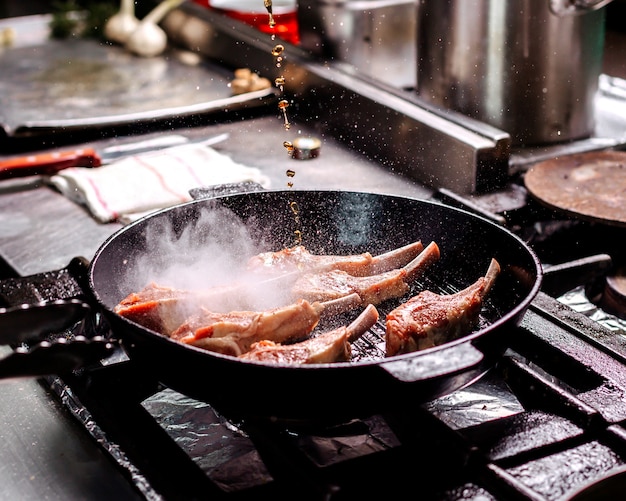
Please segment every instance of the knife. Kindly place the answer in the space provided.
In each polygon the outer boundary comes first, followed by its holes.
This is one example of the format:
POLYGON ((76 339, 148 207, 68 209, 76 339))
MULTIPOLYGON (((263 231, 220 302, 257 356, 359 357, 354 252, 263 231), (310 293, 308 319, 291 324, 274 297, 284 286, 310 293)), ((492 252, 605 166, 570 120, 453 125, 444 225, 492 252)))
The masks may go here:
POLYGON ((51 175, 70 167, 98 167, 124 157, 146 152, 165 149, 186 144, 196 144, 209 146, 227 139, 229 134, 225 133, 213 137, 193 140, 181 135, 168 135, 146 140, 120 145, 112 146, 99 151, 89 147, 77 149, 36 154, 11 158, 0 162, 0 179, 38 175, 51 175))

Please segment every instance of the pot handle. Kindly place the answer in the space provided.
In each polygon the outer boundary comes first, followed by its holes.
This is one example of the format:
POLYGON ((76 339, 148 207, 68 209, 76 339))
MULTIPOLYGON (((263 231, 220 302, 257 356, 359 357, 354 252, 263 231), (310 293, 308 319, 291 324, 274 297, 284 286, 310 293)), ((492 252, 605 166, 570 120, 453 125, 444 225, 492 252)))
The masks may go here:
POLYGON ((602 8, 612 2, 612 0, 549 0, 550 11, 557 16, 579 15, 602 8))
POLYGON ((379 366, 397 380, 406 383, 412 383, 467 371, 477 367, 481 364, 484 358, 484 354, 470 343, 464 343, 431 353, 417 352, 411 357, 380 363, 379 366))

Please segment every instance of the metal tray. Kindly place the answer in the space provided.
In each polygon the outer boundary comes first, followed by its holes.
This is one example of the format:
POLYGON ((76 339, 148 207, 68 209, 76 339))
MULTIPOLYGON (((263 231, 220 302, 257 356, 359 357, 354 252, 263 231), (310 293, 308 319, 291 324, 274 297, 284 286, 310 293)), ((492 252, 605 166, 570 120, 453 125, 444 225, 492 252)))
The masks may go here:
POLYGON ((15 46, 0 49, 0 136, 3 132, 8 137, 24 137, 57 133, 70 134, 74 131, 131 124, 140 126, 142 123, 197 116, 243 108, 259 107, 272 101, 276 93, 272 88, 233 96, 229 85, 233 71, 197 57, 193 54, 172 48, 163 55, 155 58, 143 58, 132 55, 121 47, 90 39, 76 38, 58 40, 49 38, 45 15, 34 18, 14 18, 1 23, 0 28, 10 26, 19 35, 19 25, 28 22, 29 43, 20 46, 18 36, 15 46), (39 40, 33 39, 36 29, 40 31, 39 40), (185 62, 185 56, 194 56, 191 62, 185 62))

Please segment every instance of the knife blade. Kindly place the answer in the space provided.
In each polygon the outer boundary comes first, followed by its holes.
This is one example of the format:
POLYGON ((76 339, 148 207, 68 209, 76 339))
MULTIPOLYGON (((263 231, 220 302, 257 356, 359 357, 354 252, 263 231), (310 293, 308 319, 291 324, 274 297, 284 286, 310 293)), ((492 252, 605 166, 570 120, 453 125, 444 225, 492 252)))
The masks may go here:
POLYGON ((186 144, 197 144, 209 146, 227 139, 229 134, 225 133, 213 137, 193 140, 181 135, 168 135, 121 145, 111 146, 98 151, 90 147, 60 151, 41 153, 11 158, 0 161, 0 180, 19 177, 38 175, 51 175, 70 167, 98 167, 124 157, 151 151, 161 150, 186 144))

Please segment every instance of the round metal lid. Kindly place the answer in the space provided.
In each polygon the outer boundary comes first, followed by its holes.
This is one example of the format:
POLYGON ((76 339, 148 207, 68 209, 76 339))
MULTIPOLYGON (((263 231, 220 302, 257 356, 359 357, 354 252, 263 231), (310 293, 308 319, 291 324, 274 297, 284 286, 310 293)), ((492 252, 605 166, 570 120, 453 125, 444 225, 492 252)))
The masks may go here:
POLYGON ((626 227, 626 152, 610 151, 602 151, 569 155, 552 159, 535 164, 525 175, 524 181, 529 193, 546 206, 562 211, 570 216, 607 224, 626 227))

